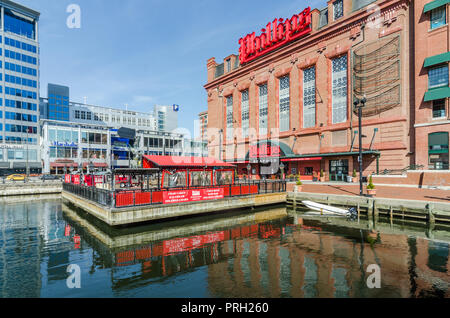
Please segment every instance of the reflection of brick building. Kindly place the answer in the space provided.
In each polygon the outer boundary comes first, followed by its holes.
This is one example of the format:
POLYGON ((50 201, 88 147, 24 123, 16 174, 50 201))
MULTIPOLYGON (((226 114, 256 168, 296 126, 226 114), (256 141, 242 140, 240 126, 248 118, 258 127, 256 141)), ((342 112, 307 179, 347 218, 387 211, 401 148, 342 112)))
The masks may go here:
MULTIPOLYGON (((242 174, 249 163, 252 167, 252 174, 260 175, 264 161, 249 157, 249 144, 266 147, 268 139, 285 149, 280 156, 288 174, 300 173, 306 180, 323 168, 330 180, 342 180, 358 166, 358 116, 352 105, 355 100, 364 96, 368 99, 363 112, 363 167, 365 174, 387 169, 402 169, 413 164, 427 164, 428 132, 414 134, 414 123, 431 122, 429 103, 421 104, 428 76, 423 73, 422 65, 426 57, 448 51, 448 26, 441 27, 441 31, 427 34, 430 18, 424 12, 425 1, 394 0, 382 1, 330 0, 324 10, 312 9, 309 15, 295 16, 281 28, 279 20, 267 25, 264 33, 258 32, 243 37, 239 54, 226 57, 221 65, 212 58, 207 61, 208 121, 210 155, 237 163, 242 174), (296 37, 297 33, 288 31, 301 23, 308 23, 312 21, 297 32, 302 35, 291 42, 288 37, 296 37), (427 45, 419 44, 423 32, 428 36, 427 45), (420 79, 414 81, 414 68, 420 79), (435 37, 440 44, 433 47, 435 37), (411 92, 417 90, 416 99, 411 92), (269 33, 276 28, 279 33, 269 33), (271 37, 271 43, 265 40, 271 37)), ((448 131, 449 126, 442 116, 438 127, 435 120, 430 131, 448 131)), ((449 137, 434 135, 432 142, 444 140, 435 152, 444 152, 449 137)), ((437 94, 446 100, 448 89, 448 85, 437 94)), ((441 163, 429 168, 442 168, 444 158, 441 163)))
MULTIPOLYGON (((405 297, 438 295, 450 297, 449 281, 450 263, 448 244, 397 234, 380 234, 379 239, 373 246, 369 242, 366 231, 297 218, 298 225, 289 225, 275 221, 251 225, 239 226, 198 235, 170 239, 123 250, 114 254, 114 266, 119 267, 141 264, 141 276, 147 278, 167 277, 196 268, 207 266, 207 286, 211 297, 306 297, 405 297), (366 281, 369 275, 366 271, 369 264, 380 264, 382 289, 367 289, 366 281)), ((128 278, 129 271, 125 276, 118 274, 120 278, 114 278, 113 288, 124 288, 123 283, 135 281, 128 278)))
POLYGON ((213 297, 282 297, 286 295, 298 297, 393 297, 430 296, 430 291, 435 295, 450 297, 449 291, 442 293, 442 286, 450 285, 448 274, 450 267, 448 245, 436 246, 429 246, 431 241, 423 239, 412 239, 404 236, 385 234, 380 235, 381 243, 373 248, 366 241, 358 244, 339 235, 318 234, 309 230, 306 225, 302 230, 293 232, 291 236, 283 237, 281 232, 289 230, 290 226, 280 229, 281 242, 272 240, 264 241, 247 238, 221 245, 220 254, 226 255, 233 254, 235 258, 209 265, 208 286, 213 297), (369 275, 365 271, 369 264, 379 264, 381 269, 382 289, 367 289, 366 280, 369 275), (440 282, 441 290, 434 290, 433 282, 440 282), (413 262, 418 268, 411 268, 413 262))

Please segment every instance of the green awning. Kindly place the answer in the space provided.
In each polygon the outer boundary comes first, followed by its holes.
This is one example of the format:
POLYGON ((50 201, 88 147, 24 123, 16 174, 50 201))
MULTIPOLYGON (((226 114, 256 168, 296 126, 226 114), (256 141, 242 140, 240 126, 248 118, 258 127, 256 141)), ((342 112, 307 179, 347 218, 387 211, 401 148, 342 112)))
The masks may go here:
POLYGON ((431 89, 427 92, 425 93, 424 100, 426 102, 445 98, 450 97, 450 87, 442 87, 444 88, 439 88, 431 89))
POLYGON ((428 67, 442 63, 444 63, 450 61, 450 52, 447 52, 445 53, 429 57, 425 59, 424 63, 424 67, 428 67))
POLYGON ((437 149, 433 150, 429 150, 429 154, 446 154, 450 151, 447 149, 437 149))
POLYGON ((425 13, 432 10, 442 6, 445 5, 450 2, 450 0, 436 0, 431 2, 430 2, 425 5, 424 8, 424 13, 425 13))

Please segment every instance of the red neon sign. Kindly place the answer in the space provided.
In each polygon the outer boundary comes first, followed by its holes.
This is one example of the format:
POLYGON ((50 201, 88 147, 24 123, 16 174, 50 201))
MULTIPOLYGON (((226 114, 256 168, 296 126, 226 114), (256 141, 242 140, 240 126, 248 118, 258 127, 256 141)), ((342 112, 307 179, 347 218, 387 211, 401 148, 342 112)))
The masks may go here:
POLYGON ((284 20, 280 18, 268 23, 265 29, 261 29, 261 36, 256 37, 254 32, 239 40, 240 47, 239 52, 240 63, 243 64, 278 48, 289 42, 299 38, 312 31, 311 24, 311 9, 309 7, 299 14, 294 15, 291 19, 284 20))
POLYGON ((281 151, 280 147, 278 146, 273 146, 265 144, 266 145, 257 146, 257 145, 249 147, 250 152, 249 154, 250 158, 267 158, 280 157, 281 151))

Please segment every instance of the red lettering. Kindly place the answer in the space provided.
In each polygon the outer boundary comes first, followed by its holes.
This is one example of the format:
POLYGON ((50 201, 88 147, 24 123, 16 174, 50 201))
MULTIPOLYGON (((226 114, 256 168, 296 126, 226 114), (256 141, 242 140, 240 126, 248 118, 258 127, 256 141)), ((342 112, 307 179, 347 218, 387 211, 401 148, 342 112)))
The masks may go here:
POLYGON ((265 29, 262 29, 260 36, 256 36, 254 32, 239 40, 240 47, 239 52, 241 65, 282 46, 288 42, 303 36, 311 32, 311 10, 309 6, 302 13, 295 15, 290 19, 275 19, 272 23, 268 23, 265 29))
POLYGON ((273 37, 271 43, 275 43, 277 42, 279 38, 278 37, 277 28, 278 30, 277 23, 277 19, 275 19, 272 24, 273 26, 273 37))
POLYGON ((265 47, 269 47, 271 43, 271 37, 272 39, 271 33, 272 35, 271 28, 271 23, 268 23, 266 27, 266 43, 265 47))

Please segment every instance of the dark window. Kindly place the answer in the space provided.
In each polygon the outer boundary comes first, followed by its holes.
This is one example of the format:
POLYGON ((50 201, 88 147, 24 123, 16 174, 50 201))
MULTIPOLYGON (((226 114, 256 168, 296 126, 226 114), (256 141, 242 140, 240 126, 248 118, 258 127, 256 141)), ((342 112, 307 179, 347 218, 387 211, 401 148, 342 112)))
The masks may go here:
POLYGON ((442 100, 434 100, 433 103, 433 118, 439 118, 444 117, 446 116, 445 105, 445 99, 440 99, 442 100))
POLYGON ((449 169, 449 132, 437 132, 429 134, 429 140, 428 144, 429 148, 429 169, 434 170, 445 170, 449 169))

